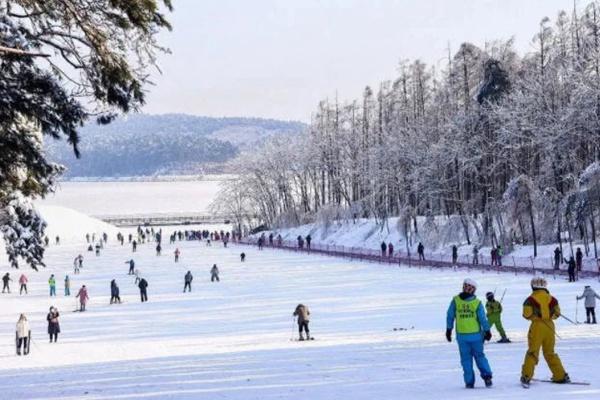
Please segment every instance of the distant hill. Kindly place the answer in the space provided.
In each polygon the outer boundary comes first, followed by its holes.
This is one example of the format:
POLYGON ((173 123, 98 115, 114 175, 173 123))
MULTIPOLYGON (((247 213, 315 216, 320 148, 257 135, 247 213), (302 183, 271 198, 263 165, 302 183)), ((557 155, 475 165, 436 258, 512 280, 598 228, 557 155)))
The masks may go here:
POLYGON ((78 161, 74 156, 71 147, 63 141, 47 140, 46 147, 50 159, 68 167, 65 177, 109 177, 187 174, 200 174, 204 172, 218 172, 221 165, 236 156, 240 150, 248 149, 259 144, 267 138, 276 135, 297 135, 306 129, 306 125, 298 122, 253 118, 215 118, 176 114, 154 115, 136 114, 115 121, 109 125, 103 126, 91 123, 81 129, 81 141, 80 148, 82 156, 78 161))

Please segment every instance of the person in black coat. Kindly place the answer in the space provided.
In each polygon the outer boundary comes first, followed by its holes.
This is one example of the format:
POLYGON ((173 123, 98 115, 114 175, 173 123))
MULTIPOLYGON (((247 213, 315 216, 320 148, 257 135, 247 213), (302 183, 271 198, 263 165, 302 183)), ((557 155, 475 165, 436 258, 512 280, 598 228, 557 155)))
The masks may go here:
POLYGON ((381 250, 381 256, 384 257, 385 257, 387 248, 387 244, 384 242, 382 242, 380 246, 381 250))
POLYGON ((564 260, 568 265, 569 282, 574 282, 576 281, 575 277, 576 263, 575 259, 572 255, 568 261, 566 259, 564 260))
POLYGON ((183 292, 185 293, 186 291, 186 287, 191 293, 191 285, 193 278, 191 271, 187 271, 186 275, 184 277, 184 287, 183 292))
POLYGON ((148 301, 147 292, 148 282, 143 278, 141 278, 138 284, 138 286, 140 290, 141 302, 143 302, 148 301))
POLYGON ((554 269, 558 270, 560 265, 560 261, 562 257, 561 251, 559 247, 556 247, 554 251, 554 269))
POLYGON ((50 339, 50 344, 54 340, 55 344, 57 340, 58 333, 60 333, 60 327, 58 319, 59 315, 58 311, 55 307, 51 306, 49 312, 47 316, 48 326, 48 332, 50 339))
POLYGON ((111 295, 110 304, 117 303, 121 303, 120 294, 120 290, 117 284, 116 285, 116 280, 113 279, 110 284, 111 286, 111 295))

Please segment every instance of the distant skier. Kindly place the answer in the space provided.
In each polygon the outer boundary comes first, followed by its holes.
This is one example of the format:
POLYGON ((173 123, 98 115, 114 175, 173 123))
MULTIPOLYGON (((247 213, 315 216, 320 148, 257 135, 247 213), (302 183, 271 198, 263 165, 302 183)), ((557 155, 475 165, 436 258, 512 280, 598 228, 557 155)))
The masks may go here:
POLYGON ((458 344, 460 353, 461 363, 463 369, 465 386, 470 389, 474 388, 475 378, 473 367, 473 359, 475 359, 476 364, 485 383, 486 387, 492 387, 492 372, 487 359, 484 353, 484 348, 483 344, 484 340, 489 341, 492 337, 489 326, 482 303, 475 295, 477 284, 471 279, 465 279, 463 283, 463 289, 461 293, 453 298, 447 310, 447 321, 446 338, 450 343, 452 339, 452 331, 456 320, 456 337, 458 344))
POLYGON ((70 296, 70 279, 68 275, 65 275, 64 284, 64 295, 66 296, 70 296))
POLYGON ((491 247, 493 248, 490 250, 491 261, 491 265, 493 266, 497 266, 497 251, 495 247, 491 247))
POLYGON ((246 255, 243 251, 240 255, 240 258, 241 262, 245 262, 246 255))
POLYGON ((48 328, 48 332, 50 339, 51 344, 54 338, 55 344, 57 341, 58 333, 60 333, 60 327, 58 317, 59 319, 59 312, 55 307, 51 306, 47 315, 48 328))
POLYGON ((125 264, 129 264, 128 276, 129 275, 134 275, 134 271, 135 263, 133 259, 128 260, 130 261, 125 261, 125 264))
POLYGON ((55 244, 58 245, 60 244, 60 237, 57 235, 55 239, 55 244))
POLYGON ((10 291, 9 282, 13 280, 10 277, 9 273, 7 273, 2 277, 3 285, 2 293, 6 293, 5 292, 6 289, 10 295, 10 291))
POLYGON ((79 268, 80 270, 79 257, 80 256, 78 256, 74 258, 73 263, 74 274, 76 274, 80 273, 79 268))
POLYGON ((174 253, 174 261, 177 262, 179 261, 180 250, 177 247, 174 253))
POLYGON ((183 292, 185 293, 187 288, 191 293, 191 285, 193 278, 191 271, 187 271, 187 272, 184 277, 184 287, 183 292))
POLYGON ((273 233, 270 233, 268 237, 269 241, 269 245, 272 246, 273 246, 273 233))
POLYGON ((49 241, 50 241, 48 236, 45 236, 44 241, 45 247, 48 247, 49 245, 49 241))
POLYGON ((100 255, 100 251, 101 247, 100 243, 97 243, 95 246, 95 255, 98 256, 100 255))
POLYGON ((132 252, 136 252, 137 248, 137 241, 135 240, 133 240, 132 245, 132 252))
POLYGON ((381 250, 381 257, 385 257, 386 255, 387 248, 387 244, 384 242, 382 242, 380 246, 381 250))
POLYGON ((306 241, 306 245, 308 250, 312 249, 311 248, 311 241, 312 239, 310 234, 308 234, 305 239, 306 241))
POLYGON ((120 295, 120 291, 115 279, 113 279, 110 283, 111 295, 110 304, 117 303, 121 303, 120 295))
POLYGON ((576 262, 574 257, 570 256, 569 260, 563 260, 568 264, 568 268, 569 282, 575 282, 576 280, 576 275, 575 277, 576 271, 576 262))
POLYGON ((89 233, 85 233, 87 234, 85 235, 87 243, 91 242, 90 241, 90 237, 89 233))
POLYGON ((472 254, 473 258, 472 259, 472 264, 474 265, 478 265, 479 263, 479 249, 477 245, 474 245, 472 250, 472 254))
POLYGON ((303 336, 303 329, 306 334, 306 340, 311 340, 309 328, 309 320, 310 312, 308 307, 302 304, 298 304, 293 314, 294 317, 297 317, 297 321, 299 329, 299 340, 301 341, 305 340, 303 336))
POLYGON ((559 247, 556 247, 554 251, 554 269, 558 270, 560 265, 560 262, 562 258, 562 253, 559 247))
POLYGON ((277 246, 280 247, 282 246, 282 242, 283 240, 281 235, 279 234, 278 233, 277 240, 277 246))
POLYGON ((22 274, 19 279, 20 289, 20 295, 22 295, 22 293, 24 290, 26 295, 27 293, 27 287, 28 279, 25 274, 22 274))
POLYGON ((260 250, 264 249, 263 248, 264 237, 260 236, 262 237, 259 237, 257 243, 259 251, 260 250))
POLYGON ((105 244, 106 243, 107 243, 108 236, 106 232, 103 232, 102 237, 102 238, 105 244))
POLYGON ((20 314, 19 320, 16 325, 16 347, 17 355, 26 355, 29 353, 29 349, 31 334, 30 326, 26 317, 24 314, 20 314))
POLYGON ((128 235, 128 243, 131 243, 133 238, 133 236, 130 232, 128 235))
POLYGON ((508 339, 504 330, 501 319, 501 314, 503 310, 500 302, 495 300, 494 293, 490 292, 486 293, 487 302, 485 306, 490 329, 495 326, 497 330, 501 337, 498 343, 510 343, 510 339, 508 339))
POLYGON ((147 292, 148 282, 143 278, 141 278, 139 282, 138 287, 140 290, 141 302, 146 302, 148 301, 147 292))
POLYGON ((53 274, 52 273, 48 281, 49 287, 50 296, 56 296, 56 282, 55 278, 53 274))
POLYGON ((544 278, 538 277, 534 277, 531 281, 532 294, 526 299, 523 305, 523 317, 531 322, 527 337, 528 341, 528 349, 525 356, 521 376, 521 384, 527 388, 534 375, 534 370, 539 360, 539 353, 541 347, 545 359, 552 374, 552 381, 555 383, 569 383, 570 379, 568 375, 565 371, 559 356, 555 353, 555 331, 554 320, 560 316, 561 312, 558 301, 549 292, 547 288, 547 282, 544 278))
POLYGON ((456 245, 453 245, 452 248, 452 263, 455 264, 457 263, 458 257, 458 249, 456 245))
POLYGON ((586 324, 597 324, 595 312, 596 303, 596 299, 600 299, 600 296, 588 285, 586 285, 582 295, 576 297, 577 300, 586 299, 584 304, 586 311, 586 324))
POLYGON ((388 249, 388 257, 393 257, 394 251, 394 247, 392 243, 393 242, 390 242, 387 247, 388 249))
POLYGON ((420 241, 417 247, 417 251, 419 258, 419 260, 424 261, 425 261, 424 250, 424 246, 420 241))
POLYGON ((498 245, 496 249, 496 257, 497 265, 501 267, 502 265, 503 250, 502 246, 498 245))
POLYGON ((214 264, 210 271, 211 275, 211 282, 214 282, 215 280, 218 282, 220 281, 219 276, 219 270, 216 264, 214 264))
POLYGON ((160 256, 161 254, 162 247, 161 246, 159 242, 156 247, 156 256, 160 256))
POLYGON ((89 298, 86 286, 84 285, 83 284, 75 298, 79 298, 80 308, 79 312, 84 312, 86 309, 86 305, 89 298))
POLYGON ((582 271, 583 259, 583 254, 580 247, 577 247, 576 254, 575 253, 576 264, 576 268, 577 274, 582 271))

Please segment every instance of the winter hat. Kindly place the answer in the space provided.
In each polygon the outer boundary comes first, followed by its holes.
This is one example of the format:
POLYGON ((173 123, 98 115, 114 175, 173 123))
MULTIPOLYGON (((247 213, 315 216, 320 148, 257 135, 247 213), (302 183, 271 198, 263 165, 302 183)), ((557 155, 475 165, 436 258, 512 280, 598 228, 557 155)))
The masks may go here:
POLYGON ((471 287, 473 288, 472 293, 474 293, 477 288, 477 283, 473 280, 469 278, 468 278, 463 281, 463 289, 466 293, 467 292, 466 288, 470 286, 471 287))
POLYGON ((531 281, 531 287, 534 289, 546 289, 547 287, 547 282, 544 278, 540 277, 533 277, 531 281))
POLYGON ((494 297, 494 293, 492 292, 487 292, 486 294, 486 298, 491 299, 495 298, 494 297))

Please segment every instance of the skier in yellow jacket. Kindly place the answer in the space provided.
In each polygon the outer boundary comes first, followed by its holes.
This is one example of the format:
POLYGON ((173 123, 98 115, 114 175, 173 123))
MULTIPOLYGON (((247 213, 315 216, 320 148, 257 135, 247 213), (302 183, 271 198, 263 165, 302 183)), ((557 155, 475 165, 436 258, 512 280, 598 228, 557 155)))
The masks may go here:
POLYGON ((525 301, 523 307, 523 317, 531 321, 531 323, 528 334, 528 348, 522 368, 521 382, 524 386, 528 386, 534 374, 534 370, 539 360, 539 356, 540 348, 542 348, 543 355, 552 373, 552 381, 555 383, 569 383, 570 379, 568 375, 565 371, 559 356, 554 352, 555 344, 555 328, 553 320, 557 319, 561 313, 558 301, 551 295, 547 289, 547 283, 545 279, 540 277, 534 277, 531 281, 532 293, 525 301))

